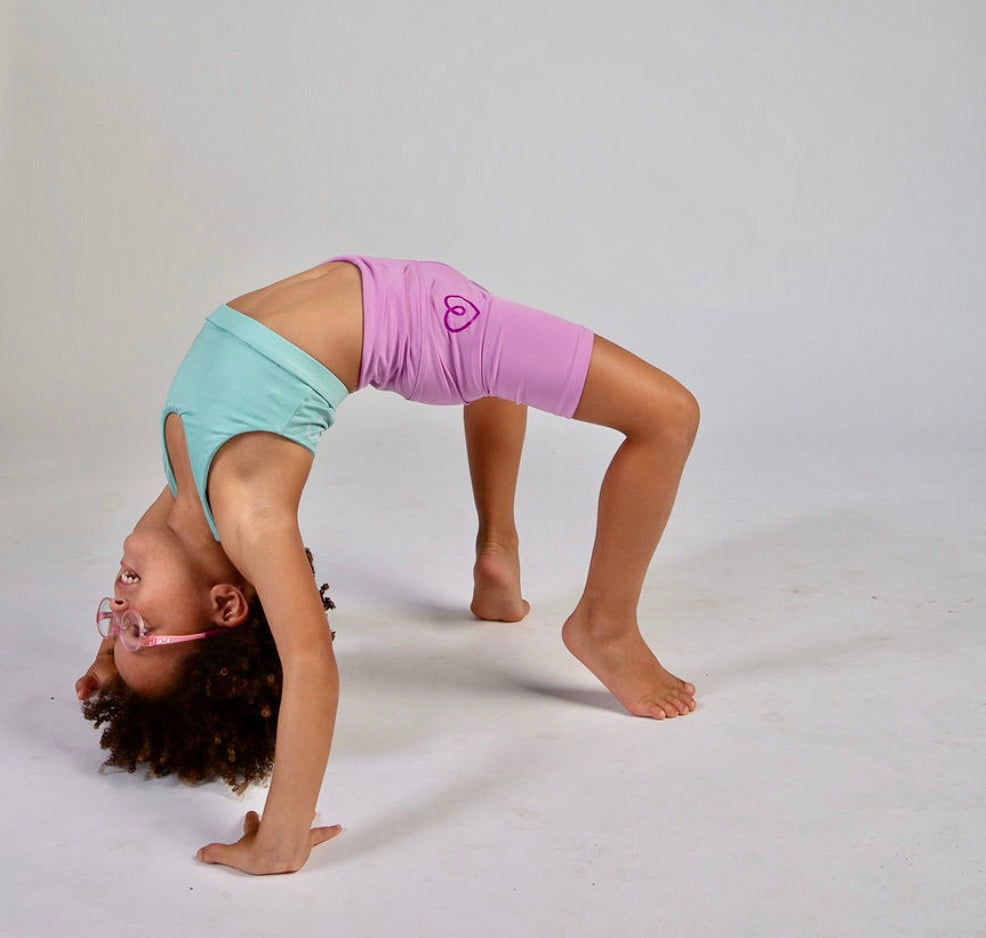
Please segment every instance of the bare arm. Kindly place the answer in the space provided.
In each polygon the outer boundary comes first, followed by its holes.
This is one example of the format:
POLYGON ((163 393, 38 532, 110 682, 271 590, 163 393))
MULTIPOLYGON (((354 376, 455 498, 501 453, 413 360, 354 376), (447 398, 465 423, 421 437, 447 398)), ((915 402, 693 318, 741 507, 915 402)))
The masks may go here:
POLYGON ((224 864, 252 873, 275 873, 297 871, 305 862, 313 846, 339 833, 340 827, 312 828, 312 821, 332 741, 339 691, 338 673, 320 596, 314 584, 296 519, 297 501, 311 461, 296 461, 291 451, 288 460, 278 459, 279 472, 271 484, 253 477, 246 489, 235 483, 211 501, 224 548, 231 560, 257 590, 277 646, 283 673, 283 689, 277 730, 274 771, 262 819, 248 817, 241 840, 232 845, 212 844, 199 851, 199 860, 224 864))

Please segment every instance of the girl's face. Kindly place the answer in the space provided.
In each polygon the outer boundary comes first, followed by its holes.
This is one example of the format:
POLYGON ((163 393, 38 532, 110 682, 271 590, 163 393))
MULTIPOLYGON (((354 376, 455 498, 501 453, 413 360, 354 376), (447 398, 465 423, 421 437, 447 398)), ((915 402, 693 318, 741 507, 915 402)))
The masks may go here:
MULTIPOLYGON (((183 541, 170 526, 163 524, 142 526, 125 540, 121 568, 114 583, 114 608, 120 613, 132 608, 141 614, 149 635, 173 635, 194 634, 220 625, 239 624, 242 618, 229 622, 228 591, 237 588, 217 583, 215 564, 199 554, 193 546, 183 541)), ((132 690, 144 696, 161 696, 173 686, 181 663, 187 655, 194 652, 197 642, 144 648, 136 652, 129 651, 118 636, 114 645, 114 659, 119 675, 132 690)))

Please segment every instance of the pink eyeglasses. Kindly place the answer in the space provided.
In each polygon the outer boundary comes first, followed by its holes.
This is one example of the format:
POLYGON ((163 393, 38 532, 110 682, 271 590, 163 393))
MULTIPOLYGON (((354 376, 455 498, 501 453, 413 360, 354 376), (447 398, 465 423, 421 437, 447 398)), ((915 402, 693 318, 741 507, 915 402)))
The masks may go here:
POLYGON ((136 610, 128 609, 121 614, 113 609, 113 599, 105 596, 97 606, 96 621, 98 633, 105 638, 115 638, 118 634, 125 647, 132 652, 137 652, 144 648, 165 645, 171 645, 229 633, 227 628, 213 629, 194 634, 184 635, 148 635, 141 615, 136 610))

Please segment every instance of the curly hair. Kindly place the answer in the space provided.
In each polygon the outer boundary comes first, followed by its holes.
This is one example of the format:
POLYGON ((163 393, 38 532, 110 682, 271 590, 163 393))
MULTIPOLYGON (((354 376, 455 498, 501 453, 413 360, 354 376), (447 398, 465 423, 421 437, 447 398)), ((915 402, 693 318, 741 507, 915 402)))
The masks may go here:
MULTIPOLYGON (((135 693, 118 676, 95 696, 83 703, 82 714, 98 728, 104 726, 99 745, 110 753, 103 765, 132 771, 145 764, 149 776, 175 775, 188 785, 220 778, 239 795, 253 782, 265 781, 272 771, 282 684, 282 668, 267 619, 259 600, 253 600, 247 621, 224 635, 200 644, 181 664, 174 691, 163 697, 149 698, 135 693)), ((324 610, 335 609, 325 584, 318 588, 324 610)))

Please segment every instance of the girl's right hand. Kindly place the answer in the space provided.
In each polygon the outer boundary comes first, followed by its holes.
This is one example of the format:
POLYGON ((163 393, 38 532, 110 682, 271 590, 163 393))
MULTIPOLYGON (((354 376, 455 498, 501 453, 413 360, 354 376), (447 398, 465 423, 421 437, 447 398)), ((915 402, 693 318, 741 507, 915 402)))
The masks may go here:
POLYGON ((234 844, 213 843, 203 847, 196 853, 196 859, 203 863, 227 866, 254 875, 281 874, 295 872, 304 865, 313 847, 337 836, 343 831, 341 825, 319 826, 311 829, 304 843, 299 845, 299 849, 286 853, 265 849, 258 843, 261 821, 256 811, 249 811, 246 815, 243 826, 243 836, 234 844))
POLYGON ((117 671, 112 653, 104 653, 99 654, 85 674, 76 681, 75 688, 78 701, 85 701, 111 682, 116 675, 117 671))

